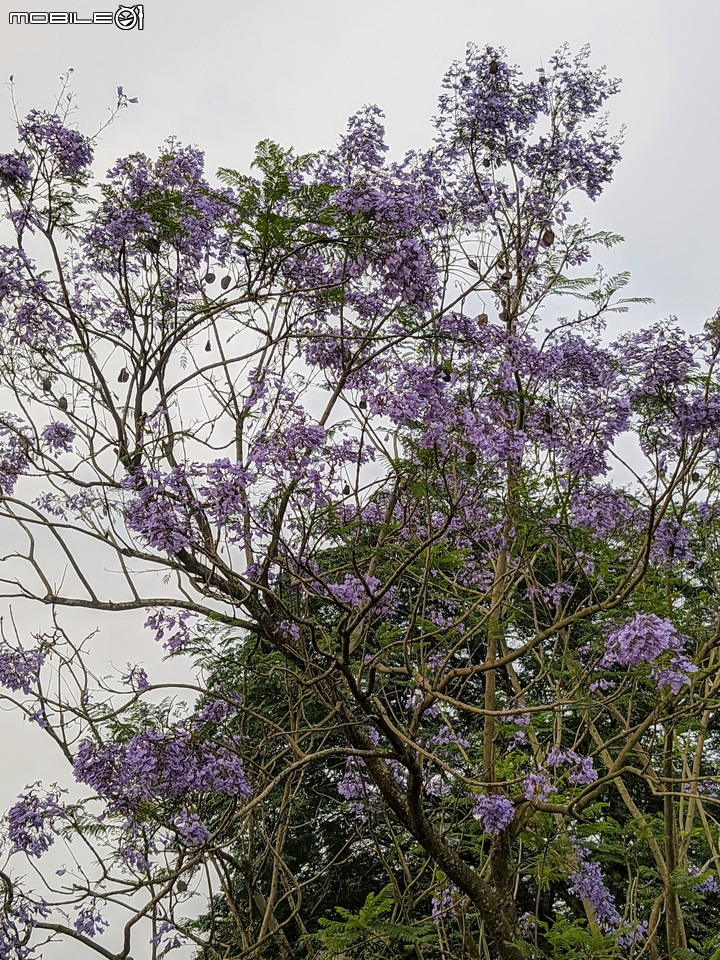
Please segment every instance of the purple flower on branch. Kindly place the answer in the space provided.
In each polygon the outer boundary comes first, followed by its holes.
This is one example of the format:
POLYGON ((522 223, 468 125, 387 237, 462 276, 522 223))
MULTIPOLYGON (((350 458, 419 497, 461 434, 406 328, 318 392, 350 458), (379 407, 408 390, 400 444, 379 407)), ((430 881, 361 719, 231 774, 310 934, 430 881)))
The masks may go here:
POLYGON ((55 422, 46 425, 41 432, 41 438, 50 448, 54 454, 62 452, 71 452, 73 447, 73 442, 76 435, 74 430, 68 425, 62 422, 55 422))
POLYGON ((58 832, 57 823, 67 819, 67 813, 64 806, 59 801, 61 792, 57 784, 42 794, 39 783, 32 787, 27 787, 6 815, 8 837, 13 845, 10 853, 23 852, 32 857, 39 857, 48 850, 53 843, 58 832))
POLYGON ((477 795, 473 808, 473 814, 481 823, 485 832, 493 836, 499 835, 511 824, 515 813, 515 806, 509 798, 499 794, 477 795))

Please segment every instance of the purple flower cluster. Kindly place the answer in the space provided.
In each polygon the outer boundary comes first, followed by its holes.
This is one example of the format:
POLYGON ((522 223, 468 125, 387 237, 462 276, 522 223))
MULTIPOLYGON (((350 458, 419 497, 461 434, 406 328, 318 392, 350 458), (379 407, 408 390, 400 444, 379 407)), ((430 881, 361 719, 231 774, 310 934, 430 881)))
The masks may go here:
POLYGON ((18 133, 21 139, 31 150, 42 158, 47 157, 53 162, 54 171, 61 177, 74 178, 89 166, 93 158, 93 152, 88 139, 77 131, 66 128, 59 116, 43 111, 32 110, 18 128, 18 133))
POLYGON ((571 749, 562 750, 554 747, 548 751, 546 762, 549 767, 557 768, 562 765, 570 765, 570 770, 568 777, 568 782, 580 785, 586 785, 597 780, 598 775, 591 757, 582 757, 571 749))
POLYGON ((184 807, 179 814, 173 820, 173 825, 184 844, 189 847, 196 847, 201 846, 210 838, 210 832, 200 819, 197 813, 189 811, 184 807))
POLYGON ((6 908, 0 914, 0 960, 37 960, 38 955, 35 947, 31 945, 29 935, 34 924, 38 920, 48 918, 52 911, 48 904, 41 899, 32 902, 27 895, 15 891, 11 902, 6 902, 6 908))
POLYGON ((183 945, 183 939, 175 927, 171 922, 164 920, 158 924, 157 931, 150 941, 151 945, 156 948, 161 948, 158 955, 163 956, 172 950, 177 949, 183 945))
MULTIPOLYGON (((249 797, 252 791, 233 737, 224 744, 210 737, 203 714, 165 730, 152 726, 137 733, 124 743, 113 741, 97 744, 85 739, 78 748, 73 765, 75 779, 91 787, 106 800, 113 811, 134 817, 143 803, 152 799, 172 801, 183 804, 186 799, 212 794, 236 798, 249 797)), ((192 818, 180 813, 181 820, 190 829, 192 818)))
POLYGON ((136 692, 142 692, 148 689, 150 685, 147 673, 145 669, 139 665, 135 665, 130 668, 128 673, 124 675, 121 679, 123 683, 129 686, 136 692))
POLYGON ((39 857, 49 849, 59 831, 58 824, 67 819, 67 811, 59 801, 62 790, 55 784, 48 790, 42 791, 39 783, 31 787, 27 787, 6 815, 7 835, 12 844, 11 853, 22 852, 33 857, 39 857))
POLYGON ((683 685, 689 684, 690 676, 697 668, 684 653, 688 639, 679 633, 672 623, 653 614, 638 613, 621 627, 610 632, 606 640, 604 653, 598 665, 601 670, 616 667, 637 667, 643 664, 651 664, 651 675, 659 687, 668 686, 675 695, 683 685))
MULTIPOLYGON (((715 893, 720 892, 720 883, 716 874, 712 873, 706 875, 703 873, 703 878, 691 887, 693 891, 705 893, 715 893)), ((698 867, 694 866, 690 868, 690 874, 694 876, 700 876, 701 872, 698 867)))
POLYGON ((74 921, 73 925, 77 933, 92 938, 102 935, 109 926, 109 922, 103 917, 98 908, 97 902, 94 898, 88 902, 85 902, 76 906, 77 915, 74 921))
POLYGON ((74 439, 76 435, 74 430, 68 425, 62 422, 55 422, 46 425, 41 432, 42 439, 55 455, 62 452, 72 453, 74 439))
POLYGON ((0 491, 7 495, 12 495, 18 477, 28 469, 29 463, 29 440, 27 436, 27 427, 18 417, 5 411, 0 416, 0 491))
POLYGON ((9 689, 16 692, 21 691, 26 695, 30 694, 33 686, 38 681, 40 672, 46 658, 45 653, 38 648, 27 650, 21 645, 14 648, 3 642, 0 646, 0 684, 9 689))
POLYGON ((503 832, 511 823, 515 814, 515 806, 509 798, 498 794, 478 795, 475 799, 473 807, 473 814, 481 823, 485 833, 496 836, 503 832))
POLYGON ((438 890, 433 896, 431 903, 431 916, 434 923, 439 924, 445 916, 455 915, 457 909, 456 902, 456 898, 458 894, 458 889, 454 884, 449 884, 438 890))
POLYGON ((0 187, 19 188, 27 186, 31 178, 31 171, 25 158, 17 152, 7 154, 0 154, 0 187))
POLYGON ((371 808, 377 803, 378 797, 377 787, 371 781, 365 772, 365 764, 362 758, 348 757, 346 763, 344 775, 338 784, 338 792, 348 803, 348 810, 356 816, 366 816, 369 808, 371 808))
POLYGON ((552 792, 556 792, 555 788, 549 781, 546 773, 541 770, 535 770, 526 775, 523 781, 523 789, 525 798, 529 801, 535 798, 542 802, 546 801, 552 792))
POLYGON ((604 931, 608 932, 618 927, 622 919, 615 903, 615 899, 605 884, 601 868, 597 863, 589 859, 589 850, 576 846, 575 851, 578 864, 577 869, 570 874, 571 892, 589 903, 594 913, 597 923, 604 931))
POLYGON ((117 254, 122 249, 128 253, 128 270, 138 273, 149 251, 162 258, 175 255, 180 257, 173 265, 172 285, 167 289, 177 294, 197 290, 197 270, 203 262, 226 260, 229 237, 218 229, 231 217, 233 195, 230 191, 212 189, 204 177, 204 153, 197 148, 181 145, 175 138, 169 138, 155 161, 140 152, 118 160, 107 176, 104 201, 98 209, 85 241, 86 253, 92 263, 113 274, 117 269, 117 254))
POLYGON ((192 640, 193 635, 190 628, 191 621, 198 618, 198 614, 189 610, 177 610, 172 612, 162 609, 157 609, 147 617, 144 623, 144 627, 149 628, 155 631, 155 638, 157 642, 163 641, 163 646, 172 652, 179 652, 189 645, 192 640))
POLYGON ((188 473, 196 472, 194 465, 187 466, 183 464, 173 468, 166 475, 157 470, 137 471, 124 477, 121 483, 124 489, 136 491, 136 496, 128 501, 125 507, 125 520, 129 529, 139 534, 152 547, 161 552, 173 555, 189 547, 196 532, 193 521, 193 513, 201 508, 189 483, 188 473))

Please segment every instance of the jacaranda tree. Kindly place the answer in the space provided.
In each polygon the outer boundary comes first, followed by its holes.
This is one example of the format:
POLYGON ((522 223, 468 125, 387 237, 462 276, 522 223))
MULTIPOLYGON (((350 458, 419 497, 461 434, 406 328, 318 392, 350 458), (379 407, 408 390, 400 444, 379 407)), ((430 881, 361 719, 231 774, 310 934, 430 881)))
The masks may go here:
POLYGON ((3 698, 50 738, 71 768, 68 783, 27 785, 4 818, 0 958, 52 957, 47 941, 70 940, 73 956, 245 958, 703 958, 720 955, 718 892, 720 501, 720 317, 690 337, 671 318, 639 332, 604 335, 607 314, 627 311, 626 274, 608 276, 590 257, 621 239, 572 218, 572 195, 597 200, 620 156, 603 111, 619 83, 563 47, 526 80, 499 49, 471 47, 444 77, 431 146, 389 161, 380 109, 368 106, 352 117, 336 148, 302 156, 269 141, 258 144, 252 176, 222 168, 215 186, 204 177, 202 152, 169 139, 155 158, 130 153, 96 183, 90 170, 96 140, 74 128, 66 86, 54 109, 17 117, 18 147, 0 156, 0 189, 6 216, 0 262, 0 508, 5 541, 2 591, 13 609, 43 614, 35 633, 5 618, 0 653, 3 698), (97 676, 90 638, 79 638, 72 608, 97 610, 98 629, 127 629, 127 611, 143 611, 146 631, 187 664, 187 683, 173 686, 134 661, 117 677, 97 676))

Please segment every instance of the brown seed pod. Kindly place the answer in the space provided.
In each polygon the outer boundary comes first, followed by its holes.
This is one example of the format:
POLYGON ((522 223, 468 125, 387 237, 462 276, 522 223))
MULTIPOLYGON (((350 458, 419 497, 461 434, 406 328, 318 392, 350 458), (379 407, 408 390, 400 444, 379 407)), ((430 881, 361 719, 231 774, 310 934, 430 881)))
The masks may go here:
POLYGON ((489 65, 489 71, 491 75, 497 74, 499 66, 497 60, 492 60, 489 65))
POLYGON ((68 401, 66 397, 63 396, 58 399, 58 406, 61 410, 66 411, 68 410, 68 401))
POLYGON ((489 157, 485 157, 482 162, 484 167, 488 168, 492 165, 492 161, 489 157))
POLYGON ((51 391, 52 387, 52 382, 50 378, 45 378, 42 382, 42 390, 47 393, 51 391))
POLYGON ((555 234, 551 228, 546 228, 541 237, 541 242, 543 246, 550 247, 554 242, 555 238, 555 234))
POLYGON ((499 279, 503 281, 508 281, 512 278, 512 274, 511 272, 507 270, 500 274, 499 275, 499 279))
POLYGON ((489 318, 487 313, 481 313, 477 318, 477 322, 479 326, 483 326, 487 325, 489 318))
POLYGON ((211 350, 211 343, 209 339, 208 339, 206 343, 204 348, 205 352, 210 352, 211 350))
POLYGON ((499 314, 499 319, 504 322, 508 320, 509 316, 508 312, 504 310, 499 314))
POLYGON ((540 85, 544 86, 548 83, 548 79, 545 75, 541 75, 538 81, 540 85))
POLYGON ((346 496, 350 494, 350 488, 349 484, 346 483, 343 488, 342 494, 346 496))
POLYGON ((470 466, 476 465, 477 461, 477 455, 476 451, 472 450, 468 450, 466 453, 465 458, 466 463, 470 466))
POLYGON ((701 478, 700 474, 696 471, 691 474, 691 480, 694 482, 699 482, 701 478))
POLYGON ((212 284, 216 279, 216 275, 212 271, 208 271, 204 277, 204 282, 208 284, 212 284))
POLYGON ((360 409, 366 409, 368 405, 366 400, 365 398, 361 398, 358 405, 360 409))
POLYGON ((480 268, 476 260, 467 257, 467 263, 470 268, 479 273, 480 268))
POLYGON ((126 368, 122 368, 118 375, 118 382, 124 383, 129 381, 129 372, 126 368))
POLYGON ((226 275, 221 281, 221 289, 226 290, 229 286, 231 282, 231 278, 230 275, 226 275))

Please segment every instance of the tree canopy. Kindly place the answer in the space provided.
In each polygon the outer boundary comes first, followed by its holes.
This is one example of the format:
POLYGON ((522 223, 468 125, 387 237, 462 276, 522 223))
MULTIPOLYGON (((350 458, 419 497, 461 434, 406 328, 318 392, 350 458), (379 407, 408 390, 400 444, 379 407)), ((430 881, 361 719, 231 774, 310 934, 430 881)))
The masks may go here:
MULTIPOLYGON (((131 152, 96 182, 91 169, 97 138, 75 129, 67 83, 54 108, 17 117, 18 146, 0 157, 5 242, 0 251, 0 514, 7 541, 0 592, 14 606, 47 607, 51 625, 30 635, 3 620, 0 662, 1 697, 49 737, 69 765, 69 784, 28 785, 3 819, 0 959, 32 960, 59 939, 111 960, 180 955, 213 960, 624 958, 718 958, 718 690, 720 317, 691 337, 671 317, 641 331, 605 331, 607 317, 629 311, 628 274, 608 275, 592 258, 622 239, 573 216, 572 197, 599 198, 621 155, 605 110, 620 83, 563 46, 528 78, 498 48, 471 46, 444 76, 430 146, 390 159, 380 108, 368 105, 351 118, 336 147, 303 156, 268 140, 259 143, 250 175, 222 167, 210 182, 201 150, 169 138, 154 157, 131 152), (98 611, 99 627, 141 610, 147 634, 187 665, 188 682, 174 685, 133 662, 118 676, 99 675, 72 619, 77 608, 98 611)), ((131 101, 120 87, 111 119, 131 101)))

